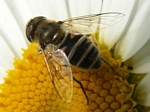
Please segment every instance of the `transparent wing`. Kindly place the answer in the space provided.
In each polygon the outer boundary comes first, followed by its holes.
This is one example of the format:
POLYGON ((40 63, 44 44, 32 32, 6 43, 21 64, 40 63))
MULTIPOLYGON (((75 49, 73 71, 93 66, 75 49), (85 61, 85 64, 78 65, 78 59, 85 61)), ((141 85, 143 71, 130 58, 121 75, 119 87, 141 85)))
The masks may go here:
POLYGON ((63 100, 67 102, 70 102, 72 97, 73 91, 73 80, 72 73, 68 59, 63 51, 59 49, 58 50, 53 52, 53 54, 50 54, 50 50, 49 49, 45 49, 43 52, 44 57, 49 73, 50 77, 56 91, 63 100))
POLYGON ((124 15, 124 14, 116 12, 111 12, 109 13, 94 14, 90 15, 82 16, 69 19, 63 21, 65 26, 69 26, 70 27, 70 31, 73 33, 80 32, 80 33, 82 32, 83 34, 96 33, 94 32, 98 29, 97 28, 101 29, 106 28, 115 24, 119 22, 123 19, 124 15))

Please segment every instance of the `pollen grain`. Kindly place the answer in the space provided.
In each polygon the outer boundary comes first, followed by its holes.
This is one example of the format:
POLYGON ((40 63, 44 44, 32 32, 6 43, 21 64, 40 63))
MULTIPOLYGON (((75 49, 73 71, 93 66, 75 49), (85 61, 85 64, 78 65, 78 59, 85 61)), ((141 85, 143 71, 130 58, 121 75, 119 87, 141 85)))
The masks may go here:
POLYGON ((65 102, 59 97, 54 88, 47 70, 42 54, 37 53, 38 48, 35 44, 31 44, 27 49, 23 49, 23 58, 19 59, 15 58, 14 63, 14 70, 8 70, 7 73, 8 74, 6 78, 4 78, 4 82, 0 86, 0 112, 58 112, 122 112, 126 111, 131 112, 135 109, 135 105, 136 105, 134 101, 131 97, 133 90, 133 85, 129 84, 126 79, 127 79, 129 73, 126 67, 120 67, 121 61, 115 59, 111 57, 111 53, 106 49, 101 49, 101 54, 110 64, 114 68, 114 72, 105 62, 102 62, 102 67, 98 70, 89 70, 85 71, 74 67, 72 67, 72 72, 74 77, 82 83, 87 94, 89 99, 89 106, 87 103, 85 96, 82 91, 79 84, 74 81, 73 84, 73 97, 70 103, 65 102))

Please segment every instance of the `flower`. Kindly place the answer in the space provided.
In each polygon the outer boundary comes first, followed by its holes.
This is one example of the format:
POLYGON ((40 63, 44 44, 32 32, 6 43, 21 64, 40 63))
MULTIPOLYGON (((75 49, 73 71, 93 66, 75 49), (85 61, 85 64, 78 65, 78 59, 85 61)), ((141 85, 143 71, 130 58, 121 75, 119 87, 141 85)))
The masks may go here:
MULTIPOLYGON (((150 27, 149 17, 149 0, 131 0, 121 1, 117 0, 111 1, 98 1, 100 0, 94 1, 72 1, 74 0, 66 1, 53 1, 49 0, 41 1, 40 0, 36 1, 30 0, 22 1, 13 0, 15 1, 7 1, 1 0, 0 7, 5 10, 0 10, 1 17, 0 20, 1 50, 2 53, 0 57, 1 67, 0 66, 1 75, 5 74, 5 71, 8 70, 6 78, 4 78, 4 83, 0 85, 1 90, 0 97, 0 110, 4 112, 7 111, 13 112, 39 111, 75 111, 73 112, 82 111, 88 112, 86 111, 102 112, 100 111, 110 112, 114 111, 119 112, 125 111, 134 112, 132 111, 146 112, 150 110, 149 91, 150 55, 149 50, 150 43, 149 38, 150 34, 147 29, 150 27), (119 12, 126 15, 122 21, 115 25, 100 31, 100 37, 98 41, 100 46, 101 54, 115 70, 114 72, 105 62, 98 71, 91 70, 85 71, 76 68, 72 68, 73 74, 77 79, 81 81, 85 89, 90 100, 90 104, 87 106, 85 97, 78 84, 74 82, 74 90, 72 102, 68 103, 63 102, 57 95, 51 83, 45 64, 41 55, 34 52, 37 48, 34 44, 29 45, 29 44, 24 33, 24 29, 27 22, 30 18, 41 15, 56 20, 62 20, 71 17, 101 12, 119 12), (25 48, 22 57, 21 55, 20 48, 25 48), (13 67, 13 57, 15 57, 14 68, 13 67)), ((1 82, 3 77, 2 75, 1 82)))

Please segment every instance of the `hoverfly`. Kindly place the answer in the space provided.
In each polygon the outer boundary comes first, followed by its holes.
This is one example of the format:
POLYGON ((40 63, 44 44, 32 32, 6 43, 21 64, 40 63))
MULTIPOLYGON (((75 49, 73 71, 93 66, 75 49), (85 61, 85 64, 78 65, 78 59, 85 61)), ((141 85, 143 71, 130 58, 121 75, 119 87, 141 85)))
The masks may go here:
POLYGON ((61 21, 57 21, 50 20, 42 16, 36 17, 30 20, 27 25, 26 29, 26 33, 27 39, 31 42, 37 43, 40 47, 40 50, 43 55, 49 74, 52 82, 56 91, 63 100, 67 102, 70 102, 72 97, 73 91, 73 80, 74 80, 81 85, 80 86, 88 102, 88 98, 81 82, 76 79, 72 76, 72 72, 70 67, 70 63, 71 64, 80 68, 85 69, 97 69, 101 67, 101 64, 103 59, 100 55, 95 37, 92 36, 100 25, 100 29, 105 28, 112 25, 117 23, 118 22, 122 19, 124 15, 122 13, 112 12, 111 13, 91 14, 93 15, 82 16, 65 20, 61 21))

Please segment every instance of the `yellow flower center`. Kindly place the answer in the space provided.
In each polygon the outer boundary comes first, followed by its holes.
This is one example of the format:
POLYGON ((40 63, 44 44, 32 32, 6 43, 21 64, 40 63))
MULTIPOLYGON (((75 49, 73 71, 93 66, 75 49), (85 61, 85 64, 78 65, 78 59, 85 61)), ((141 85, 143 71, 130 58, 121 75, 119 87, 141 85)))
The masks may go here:
POLYGON ((129 84, 127 80, 129 76, 128 70, 126 66, 121 67, 121 59, 116 60, 112 57, 110 52, 106 49, 101 49, 101 54, 109 63, 114 69, 114 72, 107 64, 103 62, 101 68, 98 70, 87 70, 87 71, 72 67, 72 72, 74 77, 82 83, 87 94, 89 99, 89 105, 87 105, 87 101, 85 96, 82 91, 79 84, 74 81, 73 84, 73 96, 72 101, 68 103, 63 101, 57 94, 53 86, 44 61, 42 54, 37 53, 36 50, 38 49, 35 44, 31 44, 26 50, 23 49, 24 53, 23 54, 23 59, 15 59, 14 65, 14 69, 7 72, 8 74, 6 78, 4 78, 4 83, 0 85, 0 112, 127 112, 125 111, 133 112, 136 110, 135 106, 136 104, 132 98, 132 94, 134 89, 135 84, 129 84))

